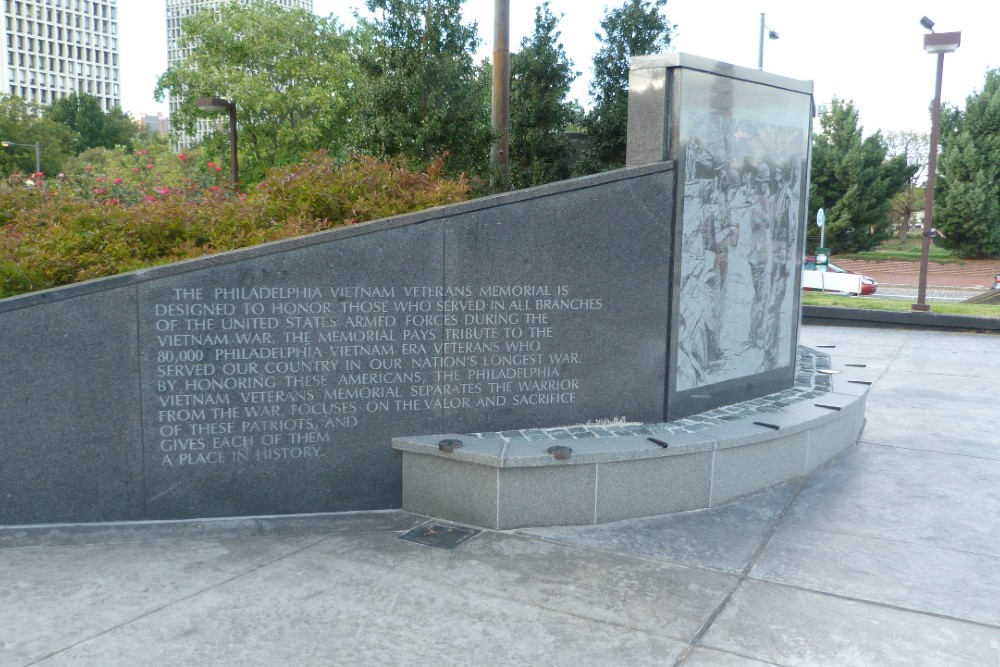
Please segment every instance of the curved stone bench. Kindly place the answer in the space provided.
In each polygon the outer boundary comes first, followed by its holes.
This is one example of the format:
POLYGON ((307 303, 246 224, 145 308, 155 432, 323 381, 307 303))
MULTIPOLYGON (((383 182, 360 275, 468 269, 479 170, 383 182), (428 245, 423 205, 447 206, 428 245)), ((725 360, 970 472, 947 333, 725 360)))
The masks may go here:
POLYGON ((474 434, 449 434, 394 438, 391 446, 402 453, 404 511, 494 529, 598 523, 712 507, 807 474, 857 442, 864 424, 865 398, 873 377, 863 366, 835 366, 826 354, 800 347, 796 385, 792 389, 673 422, 653 424, 612 424, 474 434), (569 458, 558 458, 549 451, 554 447, 569 447, 569 458), (439 447, 441 440, 461 440, 459 448, 439 447))

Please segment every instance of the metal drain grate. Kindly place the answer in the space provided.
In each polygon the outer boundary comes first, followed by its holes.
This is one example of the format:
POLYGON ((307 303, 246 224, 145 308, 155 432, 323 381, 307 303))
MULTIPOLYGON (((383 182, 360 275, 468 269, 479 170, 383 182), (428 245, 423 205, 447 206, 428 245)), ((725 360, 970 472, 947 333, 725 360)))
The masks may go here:
POLYGON ((432 522, 428 522, 414 528, 400 536, 400 539, 438 548, 453 549, 479 534, 482 530, 432 522))

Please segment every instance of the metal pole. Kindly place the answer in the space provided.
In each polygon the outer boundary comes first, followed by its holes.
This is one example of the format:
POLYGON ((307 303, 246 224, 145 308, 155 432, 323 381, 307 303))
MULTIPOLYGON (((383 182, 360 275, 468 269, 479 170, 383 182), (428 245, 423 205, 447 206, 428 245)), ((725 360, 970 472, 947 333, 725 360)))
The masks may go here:
POLYGON ((763 67, 764 39, 765 37, 765 13, 761 13, 760 16, 759 48, 758 61, 758 69, 762 71, 763 67))
POLYGON ((494 26, 493 73, 492 107, 491 112, 492 129, 495 139, 491 152, 491 161, 498 170, 504 184, 508 183, 509 175, 510 98, 510 71, 509 26, 510 0, 495 0, 494 26))
POLYGON ((40 156, 40 142, 35 142, 34 146, 35 150, 36 164, 36 174, 41 173, 40 156))
POLYGON ((937 148, 939 139, 941 94, 945 51, 938 54, 935 94, 932 109, 932 122, 929 151, 928 166, 928 174, 926 186, 922 247, 920 264, 917 303, 911 305, 911 310, 925 312, 930 311, 930 305, 926 303, 926 296, 930 245, 932 241, 932 218, 936 170, 937 148))
POLYGON ((237 118, 236 103, 230 100, 229 106, 230 144, 231 142, 231 174, 234 192, 238 192, 238 161, 237 138, 237 118))

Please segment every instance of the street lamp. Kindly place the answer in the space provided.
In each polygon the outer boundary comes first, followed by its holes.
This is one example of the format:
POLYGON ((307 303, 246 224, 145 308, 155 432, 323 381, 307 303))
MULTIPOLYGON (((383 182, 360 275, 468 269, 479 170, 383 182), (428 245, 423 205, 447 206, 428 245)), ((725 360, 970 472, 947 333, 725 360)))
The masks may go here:
POLYGON ((922 247, 919 275, 917 302, 910 307, 914 311, 928 312, 931 306, 926 302, 927 278, 930 246, 933 239, 940 234, 932 228, 932 218, 936 170, 937 148, 939 139, 942 83, 944 54, 955 51, 961 44, 961 32, 937 33, 933 31, 934 22, 924 16, 919 23, 930 32, 924 36, 924 50, 928 53, 937 54, 937 67, 934 100, 932 106, 932 121, 928 165, 928 176, 926 186, 922 247))
POLYGON ((40 145, 38 141, 33 144, 25 144, 6 141, 2 141, 0 144, 3 148, 7 148, 11 146, 16 146, 33 147, 35 150, 35 167, 36 165, 35 174, 41 173, 40 158, 40 145))
POLYGON ((510 52, 509 48, 510 0, 495 0, 494 19, 493 70, 493 81, 491 115, 492 132, 496 138, 491 149, 491 160, 494 167, 498 169, 503 187, 509 186, 510 93, 510 52))
POLYGON ((770 39, 775 40, 779 39, 779 34, 765 25, 765 13, 760 13, 760 23, 758 65, 759 70, 763 70, 763 62, 764 44, 765 30, 770 39))
POLYGON ((220 97, 205 97, 196 99, 196 105, 203 111, 219 113, 228 110, 229 114, 229 122, 231 157, 231 175, 234 191, 238 191, 238 168, 237 145, 237 115, 235 102, 220 97))

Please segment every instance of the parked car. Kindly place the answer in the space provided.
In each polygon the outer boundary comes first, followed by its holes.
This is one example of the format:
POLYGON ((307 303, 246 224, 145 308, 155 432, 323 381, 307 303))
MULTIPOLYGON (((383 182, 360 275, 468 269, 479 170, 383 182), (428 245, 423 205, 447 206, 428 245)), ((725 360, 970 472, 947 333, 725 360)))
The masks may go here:
MULTIPOLYGON (((867 296, 875 294, 877 289, 877 282, 873 279, 862 274, 844 269, 832 263, 827 263, 827 271, 833 273, 837 273, 856 274, 861 276, 861 286, 860 295, 867 296)), ((815 256, 806 256, 803 261, 803 270, 812 271, 816 270, 815 256)), ((803 288, 809 290, 815 288, 803 288)))

